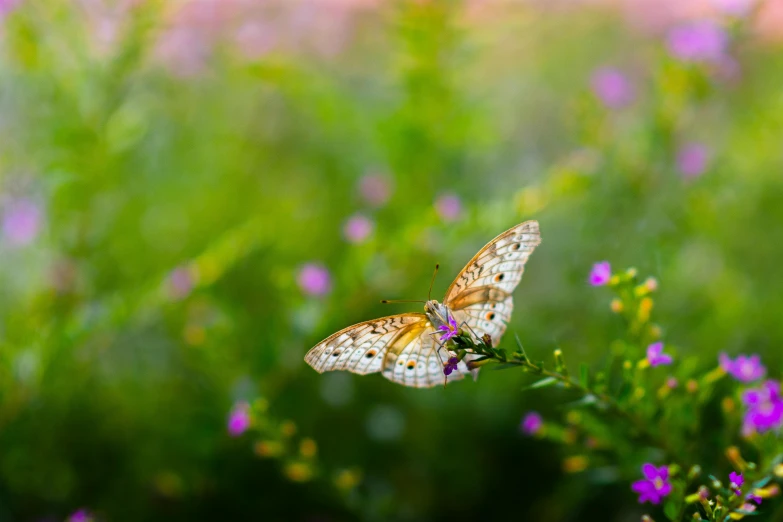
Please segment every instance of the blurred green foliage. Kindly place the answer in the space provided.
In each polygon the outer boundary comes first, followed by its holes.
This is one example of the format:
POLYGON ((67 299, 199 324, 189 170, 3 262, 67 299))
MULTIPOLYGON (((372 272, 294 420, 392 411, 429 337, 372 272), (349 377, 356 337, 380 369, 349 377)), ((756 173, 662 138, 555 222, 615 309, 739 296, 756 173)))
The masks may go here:
POLYGON ((783 338, 782 206, 783 56, 779 45, 759 37, 749 19, 725 19, 737 72, 727 77, 708 64, 684 62, 668 54, 662 33, 642 31, 611 10, 448 0, 298 3, 298 10, 276 3, 258 15, 267 25, 249 26, 248 2, 115 2, 22 1, 3 16, 0 88, 0 178, 6 227, 0 246, 0 520, 62 519, 82 507, 107 520, 261 519, 270 520, 636 520, 643 513, 627 484, 594 470, 564 473, 560 446, 520 437, 517 424, 529 408, 555 418, 564 397, 549 389, 520 393, 529 380, 518 372, 484 372, 479 380, 431 390, 408 390, 377 376, 317 375, 301 359, 308 348, 345 325, 418 306, 377 304, 381 298, 423 298, 434 263, 443 265, 435 296, 486 241, 525 218, 540 220, 543 242, 527 266, 510 328, 530 351, 564 348, 571 363, 604 361, 623 329, 604 295, 585 284, 591 264, 604 259, 654 275, 661 284, 655 310, 665 340, 710 369, 720 351, 761 353, 771 374, 780 375, 783 338), (267 400, 271 426, 288 419, 317 444, 318 472, 310 480, 292 480, 282 460, 257 458, 250 438, 229 438, 225 419, 236 400, 267 400), (634 101, 622 109, 607 108, 590 89, 594 69, 608 65, 624 69, 635 89, 634 101), (23 198, 41 213, 32 241, 10 241, 8 209, 23 198), (711 156, 702 176, 684 177, 677 168, 678 149, 691 141, 706 144, 711 156), (307 262, 323 263, 331 275, 331 292, 309 296, 297 284, 298 271, 307 262), (382 205, 368 203, 359 186, 371 174, 388 181, 392 196, 382 205), (372 219, 373 233, 360 243, 347 242, 342 227, 357 212, 372 219), (435 203, 446 194, 460 197, 462 211, 447 215, 435 203), (265 34, 275 38, 252 45, 238 36, 265 34), (357 470, 358 486, 340 470, 357 470))

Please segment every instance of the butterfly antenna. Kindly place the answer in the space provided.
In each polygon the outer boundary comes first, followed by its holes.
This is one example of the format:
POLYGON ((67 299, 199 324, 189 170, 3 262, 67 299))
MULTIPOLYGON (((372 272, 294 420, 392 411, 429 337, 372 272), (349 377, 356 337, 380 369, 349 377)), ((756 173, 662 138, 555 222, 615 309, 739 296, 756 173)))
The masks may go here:
POLYGON ((381 300, 380 302, 383 304, 404 303, 426 303, 426 301, 422 300, 381 300))
POLYGON ((439 264, 436 264, 431 281, 431 282, 428 294, 428 300, 431 300, 431 293, 435 278, 439 268, 439 264))

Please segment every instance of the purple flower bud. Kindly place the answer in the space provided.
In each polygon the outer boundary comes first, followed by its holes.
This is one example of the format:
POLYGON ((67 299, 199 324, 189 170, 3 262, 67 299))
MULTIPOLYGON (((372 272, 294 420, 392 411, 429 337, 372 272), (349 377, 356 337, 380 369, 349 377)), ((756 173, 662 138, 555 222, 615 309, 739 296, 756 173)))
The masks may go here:
POLYGON ((731 472, 729 475, 730 485, 730 489, 735 490, 739 490, 743 486, 744 482, 744 478, 741 473, 731 472))
POLYGON ((589 275, 588 282, 593 286, 602 286, 608 284, 611 278, 611 267, 609 261, 603 261, 593 265, 592 269, 589 275))
POLYGON ((460 198, 456 195, 452 193, 441 194, 436 200, 435 207, 437 212, 441 219, 446 222, 452 222, 458 220, 462 214, 462 204, 460 198))
POLYGON ((24 246, 33 242, 39 233, 41 218, 41 212, 38 206, 30 200, 24 199, 19 199, 10 202, 5 209, 2 222, 3 233, 7 241, 14 246, 24 246))
POLYGON ((743 434, 749 435, 755 432, 761 433, 783 427, 783 398, 781 398, 781 386, 779 381, 767 380, 758 388, 746 390, 742 395, 742 399, 746 407, 746 411, 743 424, 743 434))
POLYGON ((766 368, 761 364, 760 357, 756 355, 747 356, 743 354, 738 355, 734 361, 726 354, 722 352, 719 356, 720 367, 726 372, 731 375, 736 379, 742 382, 752 382, 763 378, 766 373, 766 368))
POLYGON ((235 404, 230 412, 227 427, 229 434, 233 437, 237 437, 241 435, 249 428, 251 420, 250 417, 250 407, 248 403, 244 401, 242 401, 235 404))
POLYGON ((363 215, 359 214, 355 214, 348 219, 344 225, 343 232, 346 240, 352 243, 362 243, 370 236, 374 228, 374 224, 370 219, 363 215))
POLYGON ((359 191, 366 202, 370 205, 376 207, 380 207, 386 204, 391 196, 392 190, 389 180, 384 176, 377 174, 363 176, 359 183, 359 191))
POLYGON ((671 364, 673 360, 670 355, 663 353, 664 346, 662 342, 657 342, 648 346, 647 351, 647 360, 652 367, 671 364))
POLYGON ((682 175, 687 178, 692 178, 697 177, 704 173, 708 167, 710 156, 710 151, 705 145, 698 143, 689 143, 682 146, 677 153, 677 163, 678 169, 682 175))
POLYGON ((535 411, 530 411, 524 416, 520 425, 520 429, 524 434, 529 435, 535 435, 540 431, 543 426, 543 420, 540 414, 535 411))
POLYGON ((674 57, 686 62, 710 62, 717 63, 725 55, 728 44, 728 36, 724 29, 713 22, 708 20, 699 20, 680 25, 670 30, 667 41, 669 51, 674 57))
POLYGON ((716 9, 724 13, 725 14, 740 17, 748 13, 756 0, 711 0, 716 9))
POLYGON ((68 517, 67 522, 90 522, 94 519, 91 513, 85 509, 79 509, 73 513, 68 517))
POLYGON ((299 285, 303 292, 310 295, 319 296, 327 294, 331 289, 331 278, 328 270, 322 264, 313 262, 304 264, 300 269, 297 279, 299 285))
POLYGON ((168 278, 169 291, 171 296, 175 299, 183 299, 189 295, 194 285, 190 270, 185 266, 180 266, 171 271, 168 278))
POLYGON ((632 103, 635 97, 635 95, 633 87, 627 78, 620 70, 610 67, 602 67, 595 70, 591 77, 590 85, 594 94, 607 108, 614 109, 620 109, 632 103))

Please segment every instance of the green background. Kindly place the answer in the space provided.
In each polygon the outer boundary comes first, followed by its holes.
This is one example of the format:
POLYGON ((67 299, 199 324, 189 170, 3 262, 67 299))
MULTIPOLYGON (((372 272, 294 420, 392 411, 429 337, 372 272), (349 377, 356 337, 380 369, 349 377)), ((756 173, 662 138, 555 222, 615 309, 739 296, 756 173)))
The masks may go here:
POLYGON ((756 31, 757 12, 744 19, 718 18, 727 25, 738 72, 728 79, 708 64, 683 63, 666 52, 665 32, 629 21, 620 10, 567 4, 431 1, 268 3, 227 2, 46 2, 22 2, 3 17, 0 71, 0 205, 21 197, 34 201, 42 213, 38 236, 24 247, 0 239, 0 520, 58 520, 83 507, 105 520, 638 520, 643 512, 628 482, 609 467, 564 474, 561 464, 569 450, 519 434, 519 419, 532 408, 558 421, 566 394, 552 389, 521 391, 531 379, 519 371, 484 371, 478 380, 427 390, 406 389, 377 375, 317 374, 301 360, 310 346, 347 325, 420 306, 380 304, 379 299, 423 299, 434 264, 442 264, 433 295, 439 299, 455 274, 490 237, 528 218, 540 221, 543 241, 528 263, 509 330, 541 359, 560 346, 571 365, 602 362, 624 327, 608 306, 610 295, 585 283, 592 263, 608 259, 617 270, 632 266, 660 281, 654 313, 666 343, 713 368, 719 351, 762 354, 772 376, 783 366, 783 269, 783 58, 780 45, 756 31), (287 478, 284 459, 262 459, 253 454, 254 434, 232 439, 226 432, 227 414, 236 400, 268 400, 270 419, 289 419, 318 445, 316 477, 303 483, 287 478), (591 74, 602 65, 621 68, 635 87, 634 102, 619 111, 605 107, 590 89, 591 74), (705 174, 689 180, 679 173, 675 157, 683 143, 703 142, 712 153, 705 174), (297 285, 297 273, 306 262, 322 263, 331 273, 331 292, 311 297, 297 285), (361 196, 361 179, 381 175, 392 187, 389 201, 376 208, 361 196), (374 222, 372 235, 359 245, 346 241, 342 226, 356 212, 374 222), (194 289, 182 298, 171 294, 170 273, 183 265, 194 273, 194 289), (341 493, 330 476, 343 468, 356 469, 363 479, 353 491, 341 493), (445 194, 458 195, 464 208, 456 220, 441 217, 434 203, 445 194), (271 35, 254 51, 237 35, 271 35))

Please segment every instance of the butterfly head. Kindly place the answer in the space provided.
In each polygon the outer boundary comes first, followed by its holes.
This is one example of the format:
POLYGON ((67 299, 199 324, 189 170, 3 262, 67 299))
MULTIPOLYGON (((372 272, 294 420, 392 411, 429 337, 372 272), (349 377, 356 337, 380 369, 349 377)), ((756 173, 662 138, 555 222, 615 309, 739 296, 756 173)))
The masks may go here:
POLYGON ((437 300, 429 300, 425 302, 424 310, 426 315, 431 324, 436 328, 445 325, 449 324, 448 318, 452 315, 449 309, 445 304, 440 304, 437 300))

